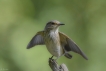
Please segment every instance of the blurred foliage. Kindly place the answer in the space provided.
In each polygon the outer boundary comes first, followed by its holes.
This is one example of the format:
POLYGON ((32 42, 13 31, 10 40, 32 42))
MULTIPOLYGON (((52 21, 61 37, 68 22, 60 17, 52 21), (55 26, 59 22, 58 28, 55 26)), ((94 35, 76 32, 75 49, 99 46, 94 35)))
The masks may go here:
POLYGON ((26 49, 26 47, 31 38, 35 35, 37 31, 43 30, 46 23, 51 20, 58 20, 66 24, 65 26, 60 27, 60 31, 64 32, 66 34, 74 40, 81 48, 88 57, 89 59, 88 61, 84 60, 81 56, 75 53, 71 53, 73 54, 73 58, 71 60, 66 58, 63 56, 57 60, 60 64, 65 63, 68 67, 70 71, 105 71, 106 69, 105 64, 106 66, 106 57, 105 53, 106 47, 106 0, 41 0, 0 0, 0 71, 51 71, 48 64, 48 58, 52 56, 51 55, 47 50, 45 46, 37 46, 29 50, 26 49))

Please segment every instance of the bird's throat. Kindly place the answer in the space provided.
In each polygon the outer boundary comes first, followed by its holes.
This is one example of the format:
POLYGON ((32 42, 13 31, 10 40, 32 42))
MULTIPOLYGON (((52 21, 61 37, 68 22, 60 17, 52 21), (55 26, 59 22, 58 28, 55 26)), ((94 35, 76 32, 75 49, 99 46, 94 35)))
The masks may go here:
POLYGON ((59 36, 58 29, 56 30, 51 30, 49 33, 50 37, 53 38, 59 38, 59 36))

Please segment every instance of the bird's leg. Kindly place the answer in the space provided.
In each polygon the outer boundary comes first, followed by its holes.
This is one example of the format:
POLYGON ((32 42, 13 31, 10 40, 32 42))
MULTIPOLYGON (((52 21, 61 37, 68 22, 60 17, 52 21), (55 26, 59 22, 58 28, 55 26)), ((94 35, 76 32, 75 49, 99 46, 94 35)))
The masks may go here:
POLYGON ((52 58, 55 56, 53 56, 49 58, 50 59, 48 60, 53 62, 56 61, 52 58))
POLYGON ((58 57, 55 59, 52 58, 55 56, 53 56, 48 59, 56 61, 59 57, 58 57))
POLYGON ((53 59, 54 56, 50 57, 49 60, 51 60, 55 62, 56 62, 56 60, 60 57, 58 57, 55 59, 53 59))
POLYGON ((52 58, 55 56, 53 56, 50 58, 49 59, 56 61, 60 56, 55 59, 52 58))
POLYGON ((53 56, 49 59, 53 59, 54 56, 53 56))

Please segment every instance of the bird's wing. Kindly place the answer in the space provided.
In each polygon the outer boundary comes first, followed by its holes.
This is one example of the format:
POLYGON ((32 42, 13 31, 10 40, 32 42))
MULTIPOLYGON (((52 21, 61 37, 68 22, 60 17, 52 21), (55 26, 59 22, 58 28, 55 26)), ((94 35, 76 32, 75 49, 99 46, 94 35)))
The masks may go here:
POLYGON ((27 49, 28 49, 36 45, 43 45, 44 43, 43 36, 42 38, 43 32, 44 31, 41 31, 39 32, 32 38, 27 47, 27 49))
POLYGON ((75 42, 74 42, 68 37, 64 34, 60 32, 59 33, 59 37, 60 35, 61 44, 65 47, 63 48, 67 51, 71 51, 75 52, 79 54, 87 60, 89 59, 86 57, 86 56, 76 44, 75 42))

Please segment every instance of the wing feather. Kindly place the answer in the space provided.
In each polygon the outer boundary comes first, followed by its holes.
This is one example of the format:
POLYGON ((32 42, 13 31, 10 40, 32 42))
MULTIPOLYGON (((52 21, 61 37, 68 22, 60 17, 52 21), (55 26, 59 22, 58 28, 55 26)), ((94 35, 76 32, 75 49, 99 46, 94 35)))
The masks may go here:
POLYGON ((39 32, 32 38, 27 47, 27 49, 28 49, 36 45, 43 45, 44 43, 43 36, 42 38, 43 31, 39 32))
POLYGON ((73 41, 68 37, 64 34, 60 32, 59 32, 61 43, 66 51, 71 51, 75 52, 79 54, 87 60, 89 59, 86 57, 86 56, 82 51, 76 44, 74 41, 73 41))

